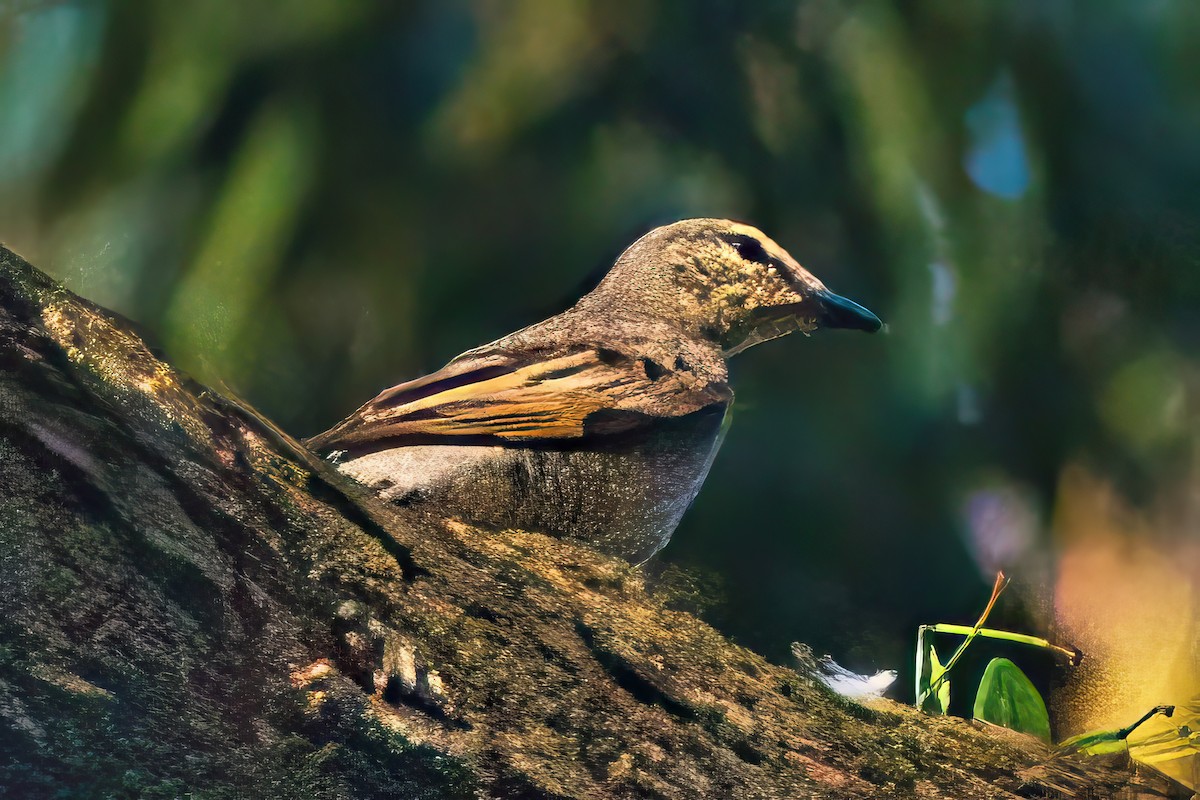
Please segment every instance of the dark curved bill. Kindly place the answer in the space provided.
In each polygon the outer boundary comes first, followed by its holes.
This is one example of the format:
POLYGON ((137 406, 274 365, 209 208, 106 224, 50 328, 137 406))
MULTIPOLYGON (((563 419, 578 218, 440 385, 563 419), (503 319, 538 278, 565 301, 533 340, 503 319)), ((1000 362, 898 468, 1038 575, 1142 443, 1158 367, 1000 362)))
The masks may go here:
POLYGON ((815 293, 820 311, 818 322, 820 327, 854 329, 873 333, 879 331, 883 324, 877 316, 864 307, 842 296, 823 290, 815 293))

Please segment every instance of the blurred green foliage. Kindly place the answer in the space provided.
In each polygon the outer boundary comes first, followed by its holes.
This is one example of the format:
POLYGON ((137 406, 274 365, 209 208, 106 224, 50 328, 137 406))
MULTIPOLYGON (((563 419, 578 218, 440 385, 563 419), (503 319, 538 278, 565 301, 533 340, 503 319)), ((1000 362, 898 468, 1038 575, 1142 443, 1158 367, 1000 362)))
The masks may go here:
MULTIPOLYGON (((915 624, 976 609, 996 566, 1053 564, 1048 532, 1059 472, 1072 459, 1100 463, 1136 497, 1195 468, 1200 266, 1200 5, 1186 0, 1127 3, 783 0, 610 3, 579 0, 422 0, 385 4, 323 0, 245 3, 35 2, 0 2, 0 238, 77 291, 142 323, 182 366, 207 383, 226 384, 298 436, 323 430, 383 387, 436 368, 456 354, 562 309, 636 237, 653 225, 688 216, 728 216, 756 223, 837 291, 862 302, 889 322, 890 335, 823 334, 768 344, 735 361, 736 421, 706 487, 662 558, 719 574, 727 599, 715 618, 728 632, 780 659, 797 637, 859 669, 905 665, 915 624)), ((1024 614, 1039 619, 1036 591, 1024 614)))

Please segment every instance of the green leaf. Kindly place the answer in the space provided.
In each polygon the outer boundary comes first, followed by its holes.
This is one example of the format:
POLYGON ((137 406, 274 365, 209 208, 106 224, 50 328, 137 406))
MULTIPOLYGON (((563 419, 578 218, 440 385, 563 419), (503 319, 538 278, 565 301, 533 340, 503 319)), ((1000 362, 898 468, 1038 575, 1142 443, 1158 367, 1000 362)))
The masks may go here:
POLYGON ((1152 717, 1161 714, 1167 717, 1173 716, 1176 707, 1169 705, 1161 705, 1151 709, 1133 724, 1117 730, 1093 731, 1077 735, 1064 740, 1059 746, 1061 750, 1071 750, 1090 755, 1099 755, 1109 753, 1126 751, 1129 749, 1127 739, 1132 732, 1152 717))
POLYGON ((987 666, 977 693, 973 712, 975 718, 1012 729, 1034 735, 1048 742, 1051 738, 1048 713, 1043 699, 1026 675, 1010 660, 1003 658, 994 658, 987 666))
POLYGON ((931 643, 927 651, 927 662, 929 666, 929 682, 924 687, 924 695, 920 707, 927 712, 943 715, 947 714, 950 702, 950 679, 944 675, 948 671, 939 661, 935 648, 931 643), (936 685, 936 689, 930 692, 930 687, 936 685))
POLYGON ((948 713, 950 702, 951 687, 950 680, 947 678, 941 682, 935 695, 937 703, 938 712, 943 715, 948 713))
POLYGON ((1093 731, 1071 737, 1060 743, 1059 747, 1064 750, 1072 750, 1088 755, 1098 755, 1110 753, 1128 751, 1125 729, 1115 730, 1093 731))

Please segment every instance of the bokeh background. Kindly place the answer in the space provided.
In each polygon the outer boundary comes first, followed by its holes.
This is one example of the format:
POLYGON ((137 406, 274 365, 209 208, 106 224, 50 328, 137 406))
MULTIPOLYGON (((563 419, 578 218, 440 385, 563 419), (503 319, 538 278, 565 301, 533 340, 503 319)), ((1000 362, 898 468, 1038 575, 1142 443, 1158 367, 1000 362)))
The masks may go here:
POLYGON ((386 4, 349 0, 262 0, 254 3, 0 2, 0 239, 76 291, 137 321, 174 361, 206 383, 230 388, 298 437, 320 432, 385 386, 433 370, 458 353, 567 307, 633 239, 654 225, 689 216, 729 216, 759 225, 834 289, 872 308, 890 324, 886 336, 833 332, 772 342, 735 360, 736 420, 704 491, 650 574, 698 604, 730 636, 782 662, 797 639, 855 669, 900 668, 898 698, 910 700, 914 633, 919 622, 973 622, 1000 567, 1015 578, 991 622, 1079 644, 1089 658, 1055 695, 1058 730, 1126 724, 1156 702, 1186 702, 1200 687, 1200 418, 1200 6, 1191 0, 1129 2, 736 0, 624 3, 576 0, 423 0, 386 4))

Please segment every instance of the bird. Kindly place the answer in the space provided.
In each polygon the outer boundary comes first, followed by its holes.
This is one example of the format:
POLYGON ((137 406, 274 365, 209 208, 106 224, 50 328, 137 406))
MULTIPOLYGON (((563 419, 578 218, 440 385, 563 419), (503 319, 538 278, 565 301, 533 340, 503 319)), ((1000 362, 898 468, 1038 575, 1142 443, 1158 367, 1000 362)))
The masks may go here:
POLYGON ((779 245, 751 224, 707 218, 682 220, 653 229, 627 247, 597 286, 564 312, 459 355, 437 372, 388 388, 328 430, 305 441, 309 447, 389 502, 435 510, 483 528, 534 531, 574 541, 640 565, 664 547, 702 486, 725 435, 733 398, 726 360, 752 346, 797 331, 839 328, 878 332, 882 320, 862 306, 829 290, 779 245))

